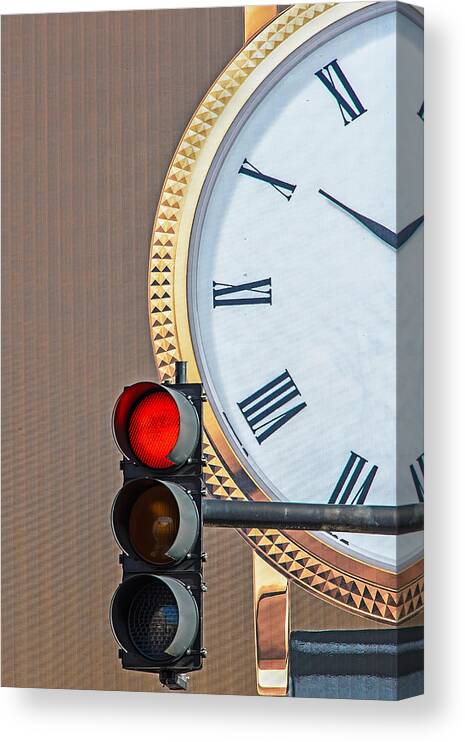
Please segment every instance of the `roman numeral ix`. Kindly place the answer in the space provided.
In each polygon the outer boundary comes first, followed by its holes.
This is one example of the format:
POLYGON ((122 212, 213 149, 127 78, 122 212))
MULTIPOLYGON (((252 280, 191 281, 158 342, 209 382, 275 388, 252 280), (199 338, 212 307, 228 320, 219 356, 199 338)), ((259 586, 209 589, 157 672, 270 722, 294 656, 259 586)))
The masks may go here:
POLYGON ((372 466, 364 480, 361 476, 368 461, 364 458, 352 451, 339 479, 333 491, 329 500, 329 504, 352 504, 363 505, 369 492, 378 469, 378 466, 372 466))
POLYGON ((418 499, 420 502, 424 502, 424 454, 421 454, 416 460, 415 464, 410 465, 410 470, 415 488, 418 499))
POLYGON ((224 306, 251 305, 260 304, 272 305, 272 297, 271 278, 235 285, 217 282, 213 281, 213 308, 224 306))
POLYGON ((318 70, 315 74, 337 101, 345 126, 349 124, 358 118, 367 111, 354 90, 340 66, 336 58, 334 60, 322 68, 318 70))
POLYGON ((286 369, 282 374, 263 386, 241 402, 238 405, 256 439, 260 445, 274 433, 306 407, 306 402, 301 402, 292 407, 286 406, 295 398, 301 396, 299 391, 289 373, 286 369))
POLYGON ((274 189, 289 201, 297 186, 264 174, 250 162, 245 158, 237 174, 242 174, 270 184, 274 189))

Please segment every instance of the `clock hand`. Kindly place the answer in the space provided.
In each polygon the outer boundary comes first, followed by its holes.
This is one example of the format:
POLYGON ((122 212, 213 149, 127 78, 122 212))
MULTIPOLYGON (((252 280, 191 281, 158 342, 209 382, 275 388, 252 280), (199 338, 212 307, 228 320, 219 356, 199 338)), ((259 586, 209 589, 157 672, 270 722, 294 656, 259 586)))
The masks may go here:
POLYGON ((424 221, 424 216, 422 216, 412 222, 399 232, 397 236, 397 243, 396 247, 399 248, 410 238, 416 230, 424 221))
POLYGON ((379 223, 362 215, 344 204, 320 188, 319 193, 352 216, 371 231, 376 236, 395 249, 399 249, 413 234, 419 226, 423 223, 424 217, 422 216, 412 222, 398 233, 393 232, 379 223))

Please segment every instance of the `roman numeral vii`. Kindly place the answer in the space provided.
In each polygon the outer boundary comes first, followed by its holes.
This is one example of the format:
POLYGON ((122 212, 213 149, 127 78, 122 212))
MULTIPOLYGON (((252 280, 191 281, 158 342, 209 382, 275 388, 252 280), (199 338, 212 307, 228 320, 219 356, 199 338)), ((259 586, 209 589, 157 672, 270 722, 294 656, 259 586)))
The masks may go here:
POLYGON ((299 391, 287 370, 282 374, 263 386, 241 402, 238 405, 256 439, 260 445, 274 433, 306 407, 306 402, 300 402, 292 407, 288 404, 294 399, 301 396, 299 391))
POLYGON ((340 66, 336 58, 334 60, 322 68, 318 70, 315 74, 337 101, 345 126, 351 123, 367 111, 354 90, 340 66))
POLYGON ((365 478, 361 477, 368 462, 366 459, 352 451, 339 479, 333 491, 329 500, 329 504, 352 504, 363 505, 369 492, 378 469, 378 466, 372 466, 365 478))

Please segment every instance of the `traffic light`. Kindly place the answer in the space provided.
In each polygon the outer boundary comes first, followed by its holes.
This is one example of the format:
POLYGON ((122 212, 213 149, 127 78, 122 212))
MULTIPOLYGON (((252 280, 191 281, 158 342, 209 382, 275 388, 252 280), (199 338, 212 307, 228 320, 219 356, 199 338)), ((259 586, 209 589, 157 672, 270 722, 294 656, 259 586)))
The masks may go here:
POLYGON ((113 429, 115 440, 123 456, 121 464, 124 482, 113 503, 111 519, 114 536, 121 550, 122 580, 113 597, 110 610, 110 620, 114 635, 120 647, 119 653, 124 669, 158 673, 161 683, 173 689, 185 688, 187 684, 185 673, 201 669, 206 652, 202 645, 202 594, 206 590, 202 570, 206 556, 202 551, 202 499, 204 490, 202 472, 202 385, 185 383, 185 364, 177 364, 176 384, 140 382, 125 388, 116 403, 113 415, 113 429))

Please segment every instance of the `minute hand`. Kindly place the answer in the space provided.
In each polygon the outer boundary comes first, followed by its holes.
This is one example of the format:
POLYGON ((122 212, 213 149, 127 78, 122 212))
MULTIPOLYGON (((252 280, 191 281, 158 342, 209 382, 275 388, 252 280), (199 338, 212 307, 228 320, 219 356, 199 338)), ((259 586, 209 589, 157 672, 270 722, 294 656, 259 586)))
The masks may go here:
POLYGON ((381 224, 373 220, 366 217, 347 206, 320 188, 319 193, 352 216, 371 231, 374 234, 394 249, 399 249, 413 234, 424 221, 424 216, 422 216, 412 222, 398 233, 393 232, 381 224))

